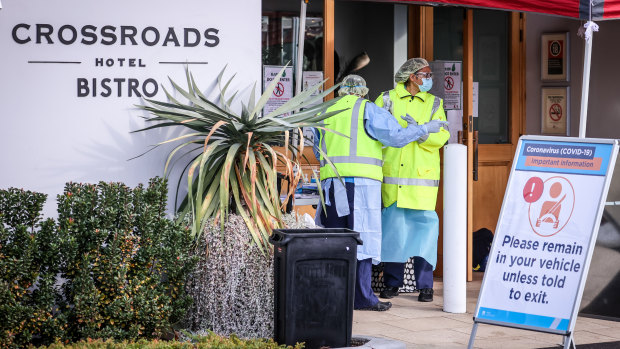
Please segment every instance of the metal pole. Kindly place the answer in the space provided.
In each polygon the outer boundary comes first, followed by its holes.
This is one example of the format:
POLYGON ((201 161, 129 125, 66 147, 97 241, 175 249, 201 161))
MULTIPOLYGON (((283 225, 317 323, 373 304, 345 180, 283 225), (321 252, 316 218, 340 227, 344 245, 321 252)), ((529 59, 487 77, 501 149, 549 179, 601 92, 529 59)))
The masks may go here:
MULTIPOLYGON (((304 44, 305 36, 306 14, 307 7, 306 0, 301 0, 300 16, 299 20, 298 41, 297 53, 296 57, 295 68, 295 96, 299 95, 301 91, 302 83, 303 59, 304 44)), ((297 145, 299 138, 304 136, 302 134, 298 134, 297 130, 293 128, 292 133, 292 139, 295 145, 297 145)), ((292 151, 296 156, 296 149, 292 151)), ((293 202, 295 205, 295 200, 293 194, 293 202)), ((295 112, 299 112, 298 108, 295 112)), ((301 168, 297 170, 301 172, 301 168)), ((300 153, 299 156, 303 156, 300 153)), ((302 183, 303 181, 303 175, 302 177, 302 183)))
POLYGON ((576 349, 576 346, 573 339, 573 335, 571 332, 569 335, 565 335, 564 338, 564 344, 563 348, 565 349, 569 349, 574 347, 576 349))
POLYGON ((295 78, 296 84, 295 91, 295 95, 297 95, 301 92, 302 82, 303 61, 304 43, 305 36, 306 14, 307 5, 305 0, 301 0, 300 21, 299 26, 298 41, 297 56, 295 78))
POLYGON ((592 46, 593 32, 589 39, 587 37, 585 41, 584 66, 582 86, 581 107, 579 130, 579 138, 585 138, 586 134, 587 112, 589 92, 589 88, 590 72, 591 62, 592 46))
MULTIPOLYGON (((591 36, 587 34, 588 29, 586 29, 585 38, 585 45, 582 87, 581 106, 579 130, 579 138, 585 138, 586 134, 587 114, 589 91, 590 73, 591 61, 593 33, 590 29, 591 36)), ((592 13, 592 1, 590 1, 589 8, 589 20, 587 24, 590 25, 592 21, 591 19, 592 13)))
POLYGON ((470 339, 468 345, 468 349, 473 349, 474 342, 477 330, 478 324, 477 322, 474 322, 472 329, 472 331, 470 335, 470 339))

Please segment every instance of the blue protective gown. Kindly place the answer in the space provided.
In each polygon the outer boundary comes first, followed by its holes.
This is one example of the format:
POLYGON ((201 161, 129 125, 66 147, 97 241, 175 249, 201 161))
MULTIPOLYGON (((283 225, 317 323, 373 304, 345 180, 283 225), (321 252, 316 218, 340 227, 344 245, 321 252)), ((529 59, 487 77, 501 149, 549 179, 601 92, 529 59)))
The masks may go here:
POLYGON ((418 256, 424 258, 435 270, 437 259, 437 243, 439 228, 439 221, 436 212, 432 210, 420 210, 400 208, 395 203, 384 209, 382 214, 383 230, 390 230, 390 234, 384 234, 382 242, 382 261, 404 263, 412 256, 418 256))

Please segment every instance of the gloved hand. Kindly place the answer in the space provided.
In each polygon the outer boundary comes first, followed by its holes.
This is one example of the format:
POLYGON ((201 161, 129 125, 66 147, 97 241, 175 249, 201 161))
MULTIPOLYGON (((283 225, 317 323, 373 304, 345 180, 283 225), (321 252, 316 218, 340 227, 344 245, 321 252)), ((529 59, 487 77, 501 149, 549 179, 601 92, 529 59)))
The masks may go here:
POLYGON ((447 121, 437 120, 432 120, 422 126, 425 126, 429 134, 431 133, 435 133, 439 132, 441 127, 447 127, 448 123, 447 121))
POLYGON ((408 123, 408 125, 412 125, 417 126, 418 124, 413 117, 412 117, 408 114, 404 115, 406 116, 402 116, 400 117, 408 123))

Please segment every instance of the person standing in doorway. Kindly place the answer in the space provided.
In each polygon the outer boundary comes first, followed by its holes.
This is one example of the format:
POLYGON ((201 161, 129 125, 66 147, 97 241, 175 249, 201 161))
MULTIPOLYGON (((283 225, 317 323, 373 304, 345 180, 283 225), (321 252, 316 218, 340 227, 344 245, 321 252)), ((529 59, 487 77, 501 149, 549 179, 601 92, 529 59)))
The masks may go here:
POLYGON ((414 257, 414 275, 419 293, 418 301, 429 302, 433 300, 433 271, 436 265, 439 220, 435 208, 440 177, 440 162, 439 149, 449 140, 449 131, 439 121, 446 121, 442 99, 429 93, 432 86, 432 73, 427 61, 422 58, 414 58, 406 61, 395 75, 396 88, 380 94, 375 103, 391 112, 401 125, 426 125, 430 134, 400 148, 388 147, 383 150, 383 171, 382 200, 384 208, 382 212, 382 260, 384 264, 383 277, 386 288, 380 293, 380 297, 389 299, 398 295, 399 289, 403 284, 405 263, 410 257, 414 257), (405 115, 413 116, 413 120, 402 120, 405 115))
POLYGON ((404 122, 403 126, 388 112, 363 98, 368 92, 365 80, 357 75, 348 75, 343 80, 338 93, 342 98, 326 111, 341 111, 323 121, 327 130, 315 130, 315 155, 320 161, 320 178, 325 200, 325 210, 319 205, 316 219, 318 224, 328 228, 348 228, 360 233, 363 244, 357 251, 357 266, 354 308, 358 310, 386 311, 391 307, 391 302, 381 302, 371 289, 372 264, 380 262, 381 250, 381 183, 383 176, 382 146, 386 145, 396 149, 422 138, 428 137, 430 131, 427 126, 404 122))

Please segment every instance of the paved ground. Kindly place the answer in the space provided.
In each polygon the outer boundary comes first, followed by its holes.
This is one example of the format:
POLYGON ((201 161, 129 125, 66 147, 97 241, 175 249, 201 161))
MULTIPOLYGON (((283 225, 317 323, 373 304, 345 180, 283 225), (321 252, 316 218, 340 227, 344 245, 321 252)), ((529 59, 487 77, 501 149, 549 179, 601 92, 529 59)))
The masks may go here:
MULTIPOLYGON (((467 346, 473 323, 472 319, 483 273, 474 273, 475 281, 467 283, 467 314, 454 314, 443 312, 443 291, 441 281, 435 280, 435 297, 432 303, 417 302, 417 294, 402 294, 392 300, 393 308, 386 312, 355 311, 353 319, 353 335, 363 335, 395 339, 405 342, 408 348, 463 348, 467 346)), ((478 326, 475 348, 498 348, 502 349, 523 348, 548 348, 559 347, 563 340, 563 336, 482 324, 478 326)), ((620 322, 602 320, 584 317, 579 317, 576 324, 574 337, 579 349, 585 344, 615 342, 604 346, 587 346, 587 348, 620 348, 620 322)))

